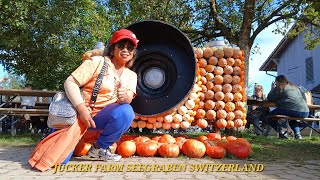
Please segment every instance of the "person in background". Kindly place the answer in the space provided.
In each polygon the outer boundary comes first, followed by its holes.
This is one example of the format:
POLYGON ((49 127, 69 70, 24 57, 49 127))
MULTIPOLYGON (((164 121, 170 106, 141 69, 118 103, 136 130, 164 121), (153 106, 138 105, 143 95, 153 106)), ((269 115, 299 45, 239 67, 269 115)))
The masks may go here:
MULTIPOLYGON (((37 98, 32 96, 20 96, 21 102, 21 108, 24 109, 34 109, 37 98)), ((34 129, 37 125, 38 118, 36 117, 32 117, 32 119, 29 114, 24 114, 24 118, 25 120, 29 120, 31 119, 31 128, 30 126, 31 133, 34 133, 34 129)), ((30 84, 26 84, 24 88, 26 91, 32 90, 32 85, 30 84)))
POLYGON ((136 49, 138 45, 138 40, 134 33, 126 29, 120 29, 113 34, 107 47, 106 47, 102 56, 96 56, 84 59, 83 63, 67 78, 64 84, 65 91, 70 101, 76 109, 80 120, 89 128, 95 128, 103 131, 96 142, 94 142, 88 153, 89 156, 103 160, 118 161, 122 158, 120 155, 112 153, 109 147, 115 142, 117 142, 120 138, 129 128, 135 116, 133 109, 130 104, 132 100, 136 95, 137 77, 136 73, 129 69, 133 64, 136 54, 136 49), (107 65, 98 94, 95 106, 89 107, 93 89, 97 77, 102 67, 104 60, 107 61, 107 65), (80 87, 83 87, 84 101, 80 92, 80 87))
MULTIPOLYGON (((250 119, 254 127, 254 133, 257 135, 261 135, 262 133, 266 136, 268 136, 271 130, 271 126, 267 125, 266 126, 266 130, 264 133, 264 128, 259 126, 260 121, 264 122, 263 121, 263 118, 268 114, 269 110, 269 108, 267 107, 249 106, 248 109, 249 114, 248 115, 248 119, 250 119)), ((252 99, 260 101, 266 100, 266 96, 264 93, 263 87, 260 85, 256 83, 254 87, 254 93, 251 97, 252 99)))
MULTIPOLYGON (((268 114, 273 115, 284 115, 294 117, 306 118, 309 114, 309 109, 306 102, 303 97, 298 87, 292 83, 288 81, 288 80, 284 75, 276 76, 276 82, 272 83, 271 90, 267 97, 268 100, 275 103, 277 107, 268 114)), ((288 138, 287 133, 283 131, 278 121, 275 121, 268 117, 267 121, 279 134, 279 138, 288 138)), ((302 127, 301 123, 295 120, 290 120, 289 125, 293 131, 295 135, 295 139, 302 139, 300 132, 300 127, 302 127)))

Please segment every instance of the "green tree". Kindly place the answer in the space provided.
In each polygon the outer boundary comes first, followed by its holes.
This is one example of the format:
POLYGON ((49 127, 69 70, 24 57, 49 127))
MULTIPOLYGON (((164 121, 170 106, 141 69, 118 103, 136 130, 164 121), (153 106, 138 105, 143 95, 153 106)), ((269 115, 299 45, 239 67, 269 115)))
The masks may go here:
POLYGON ((0 26, 1 29, 0 34, 0 59, 6 70, 20 75, 24 75, 28 83, 31 83, 35 89, 49 89, 53 90, 62 89, 63 82, 66 78, 81 62, 81 54, 92 48, 97 41, 106 41, 111 32, 105 8, 102 5, 91 0, 77 0, 73 1, 55 0, 36 0, 18 1, 2 0, 0 3, 0 17, 1 21, 0 26))

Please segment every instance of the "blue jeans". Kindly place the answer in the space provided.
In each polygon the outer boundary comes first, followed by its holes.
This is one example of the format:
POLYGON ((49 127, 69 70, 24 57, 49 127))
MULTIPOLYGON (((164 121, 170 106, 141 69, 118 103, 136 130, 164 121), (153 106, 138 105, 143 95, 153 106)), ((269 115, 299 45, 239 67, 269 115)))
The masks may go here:
MULTIPOLYGON (((278 108, 276 108, 267 115, 284 115, 292 117, 297 117, 304 118, 308 117, 309 113, 310 112, 301 112, 290 110, 278 108)), ((302 127, 302 123, 298 122, 295 120, 290 120, 289 123, 289 125, 295 134, 300 134, 300 127, 302 127)), ((268 118, 267 121, 278 133, 281 133, 281 127, 278 121, 275 121, 270 118, 268 118)))
POLYGON ((97 141, 97 143, 100 147, 101 148, 105 149, 112 145, 113 143, 118 141, 123 134, 128 130, 135 116, 133 109, 130 104, 119 104, 115 103, 105 107, 94 116, 93 119, 96 125, 96 129, 102 129, 103 131, 100 135, 97 141))

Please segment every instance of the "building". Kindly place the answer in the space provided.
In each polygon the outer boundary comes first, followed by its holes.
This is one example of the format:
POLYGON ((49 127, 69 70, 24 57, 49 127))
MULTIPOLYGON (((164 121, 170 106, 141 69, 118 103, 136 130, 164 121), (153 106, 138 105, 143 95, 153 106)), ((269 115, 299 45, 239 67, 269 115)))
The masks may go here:
POLYGON ((314 99, 316 104, 320 104, 320 48, 319 44, 316 49, 312 50, 305 50, 304 36, 305 35, 301 34, 293 38, 285 36, 266 60, 259 69, 261 71, 266 71, 266 73, 273 71, 277 72, 278 75, 285 75, 289 80, 297 85, 305 87, 308 90, 312 91, 314 95, 314 99))

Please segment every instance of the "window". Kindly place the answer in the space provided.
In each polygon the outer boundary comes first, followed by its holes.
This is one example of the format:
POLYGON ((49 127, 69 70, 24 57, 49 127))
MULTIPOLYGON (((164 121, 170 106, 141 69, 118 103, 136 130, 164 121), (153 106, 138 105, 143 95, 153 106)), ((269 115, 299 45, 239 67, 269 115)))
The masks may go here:
POLYGON ((314 80, 314 76, 313 65, 313 59, 314 58, 310 57, 306 59, 306 81, 309 82, 314 80))

